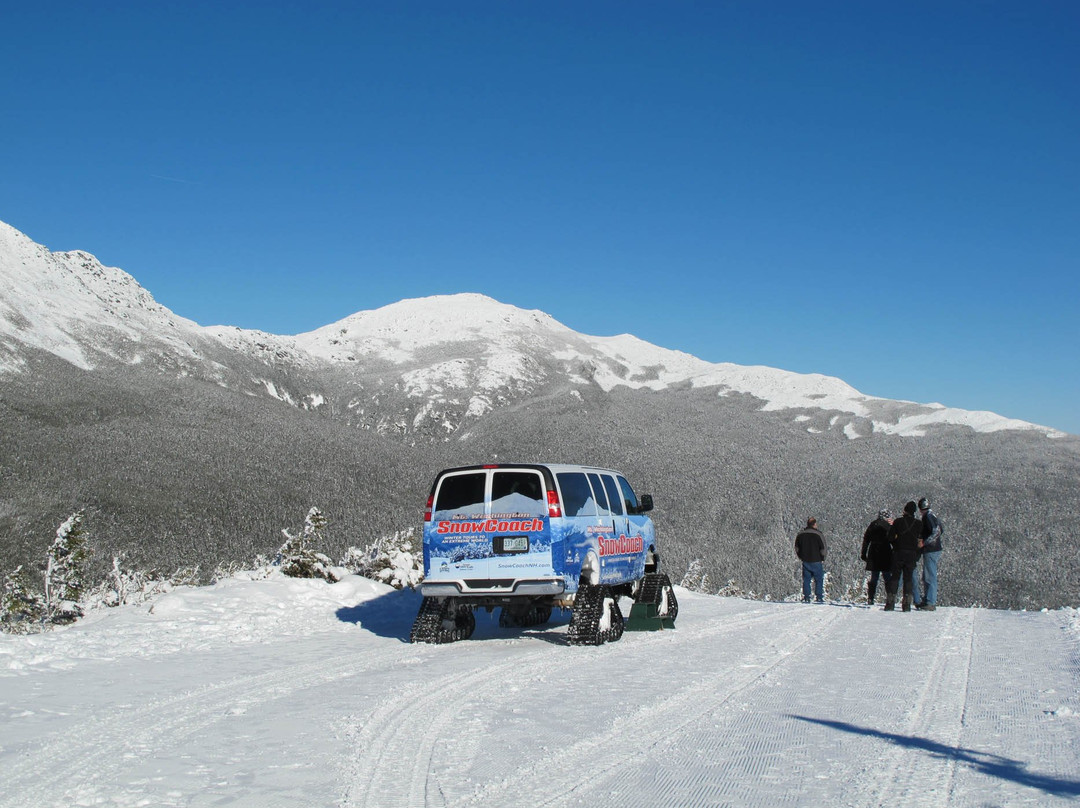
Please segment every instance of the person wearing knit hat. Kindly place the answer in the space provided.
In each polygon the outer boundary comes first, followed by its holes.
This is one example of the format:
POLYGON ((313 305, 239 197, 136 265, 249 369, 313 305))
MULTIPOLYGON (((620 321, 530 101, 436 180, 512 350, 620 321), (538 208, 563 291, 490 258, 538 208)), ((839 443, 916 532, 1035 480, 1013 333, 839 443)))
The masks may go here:
POLYGON ((871 573, 867 588, 867 604, 873 605, 875 598, 879 577, 883 576, 886 588, 891 577, 892 553, 888 540, 888 532, 893 520, 890 512, 886 507, 879 511, 878 516, 868 527, 864 533, 860 557, 865 563, 866 569, 871 573))

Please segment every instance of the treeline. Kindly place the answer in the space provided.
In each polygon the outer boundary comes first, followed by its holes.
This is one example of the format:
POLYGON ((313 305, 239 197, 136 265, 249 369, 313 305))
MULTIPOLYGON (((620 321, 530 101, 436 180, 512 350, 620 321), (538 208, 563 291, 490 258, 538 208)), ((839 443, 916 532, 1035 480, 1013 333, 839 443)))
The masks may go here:
POLYGON ((423 578, 422 552, 412 530, 385 536, 361 548, 351 547, 337 563, 320 550, 325 544, 328 520, 316 506, 309 509, 301 529, 282 528, 283 544, 270 556, 258 555, 246 565, 236 562, 220 564, 209 574, 200 574, 200 567, 181 567, 168 574, 128 566, 122 555, 113 555, 107 574, 94 576, 90 565, 96 548, 84 511, 73 513, 56 530, 55 538, 46 550, 36 572, 21 565, 0 576, 0 631, 7 633, 37 633, 74 622, 93 610, 142 603, 179 586, 198 586, 244 573, 246 577, 264 578, 276 573, 292 578, 317 578, 335 584, 347 573, 358 574, 397 588, 414 588, 423 578))
POLYGON ((46 373, 0 396, 0 563, 5 570, 40 557, 40 543, 66 515, 84 508, 101 550, 94 560, 105 574, 111 557, 119 554, 141 569, 211 568, 275 551, 282 528, 316 503, 331 524, 324 550, 332 558, 385 536, 419 527, 430 482, 439 468, 480 462, 541 461, 594 464, 623 470, 639 493, 652 493, 663 561, 673 581, 681 580, 694 562, 715 589, 782 598, 800 589, 791 539, 811 514, 819 519, 830 547, 829 577, 839 592, 857 588, 865 572, 858 557, 863 531, 882 506, 898 512, 906 501, 926 495, 946 526, 941 573, 941 603, 1028 609, 1080 604, 1080 560, 1070 528, 1080 521, 1080 441, 1016 432, 981 435, 965 428, 940 428, 924 439, 879 435, 852 440, 840 431, 847 421, 856 434, 870 434, 869 424, 849 416, 808 410, 800 423, 793 412, 761 412, 759 402, 745 395, 718 397, 716 390, 637 391, 565 386, 509 402, 452 434, 422 430, 389 435, 356 425, 396 424, 401 391, 383 394, 393 412, 378 411, 372 391, 356 388, 354 396, 370 395, 363 407, 347 408, 348 396, 313 413, 270 399, 239 394, 200 380, 125 376, 67 371, 50 378, 46 373))

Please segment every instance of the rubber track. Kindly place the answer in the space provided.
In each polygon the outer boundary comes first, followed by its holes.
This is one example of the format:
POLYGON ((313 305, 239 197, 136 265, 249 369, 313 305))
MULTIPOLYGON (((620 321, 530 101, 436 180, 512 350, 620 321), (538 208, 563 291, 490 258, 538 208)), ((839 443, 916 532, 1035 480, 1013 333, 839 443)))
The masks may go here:
POLYGON ((666 611, 658 615, 675 621, 678 613, 678 604, 669 577, 664 573, 647 573, 643 578, 641 587, 635 600, 639 603, 663 605, 666 599, 666 611))
POLYGON ((425 597, 422 601, 419 611, 410 632, 410 643, 418 643, 445 644, 469 638, 475 628, 475 618, 471 608, 457 606, 452 598, 442 599, 425 597))
POLYGON ((613 597, 609 586, 603 585, 580 584, 575 601, 568 632, 569 643, 573 645, 599 645, 605 642, 614 642, 621 638, 624 628, 624 621, 617 599, 613 597), (609 608, 610 624, 608 628, 600 629, 605 608, 609 608))

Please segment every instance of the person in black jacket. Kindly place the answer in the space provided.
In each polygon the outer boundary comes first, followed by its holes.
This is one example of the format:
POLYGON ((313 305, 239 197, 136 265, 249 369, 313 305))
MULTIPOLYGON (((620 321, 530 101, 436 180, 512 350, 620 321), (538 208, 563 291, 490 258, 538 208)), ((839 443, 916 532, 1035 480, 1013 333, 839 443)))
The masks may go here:
POLYGON ((883 575, 886 589, 891 578, 892 560, 892 551, 888 539, 888 533, 893 521, 889 509, 882 509, 875 520, 869 525, 864 534, 860 557, 866 564, 866 569, 871 573, 867 589, 867 604, 873 606, 879 579, 883 575))
POLYGON ((815 596, 817 603, 824 603, 823 591, 824 587, 823 581, 824 573, 823 563, 826 555, 826 545, 822 533, 817 527, 817 519, 812 517, 808 519, 806 527, 798 534, 795 540, 795 553, 802 562, 803 570, 803 602, 810 603, 811 578, 813 579, 815 596))
POLYGON ((891 577, 886 585, 886 599, 885 610, 894 610, 897 590, 900 582, 900 576, 903 575, 903 592, 902 609, 906 612, 911 610, 913 586, 913 574, 918 556, 922 532, 921 522, 915 518, 916 504, 913 500, 904 505, 904 514, 893 522, 888 534, 888 539, 893 555, 891 577))

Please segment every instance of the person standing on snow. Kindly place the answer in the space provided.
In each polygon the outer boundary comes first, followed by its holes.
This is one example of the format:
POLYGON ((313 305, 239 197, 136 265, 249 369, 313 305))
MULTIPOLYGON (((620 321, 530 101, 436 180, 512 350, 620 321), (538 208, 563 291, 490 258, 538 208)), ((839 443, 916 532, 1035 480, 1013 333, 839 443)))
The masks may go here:
POLYGON ((886 589, 891 578, 892 560, 892 551, 888 539, 888 533, 893 521, 889 510, 885 508, 880 510, 877 518, 869 525, 864 534, 860 557, 866 564, 866 568, 871 574, 867 589, 867 604, 873 605, 879 578, 883 574, 886 589))
POLYGON ((921 523, 915 518, 916 504, 913 500, 904 505, 904 514, 893 522, 888 533, 888 540, 892 550, 892 565, 891 576, 886 585, 886 597, 885 610, 894 610, 897 590, 903 575, 903 591, 902 610, 906 612, 911 610, 914 571, 921 541, 921 523))
POLYGON ((797 557, 802 561, 803 575, 803 602, 810 603, 811 580, 813 579, 816 602, 824 604, 824 572, 823 563, 825 559, 827 550, 823 535, 817 527, 817 519, 811 516, 807 521, 806 527, 797 535, 794 546, 797 557))
POLYGON ((927 497, 919 499, 918 506, 922 522, 921 558, 922 562, 922 600, 915 605, 919 610, 935 611, 938 591, 937 576, 938 564, 942 549, 942 527, 940 519, 932 512, 927 497))

